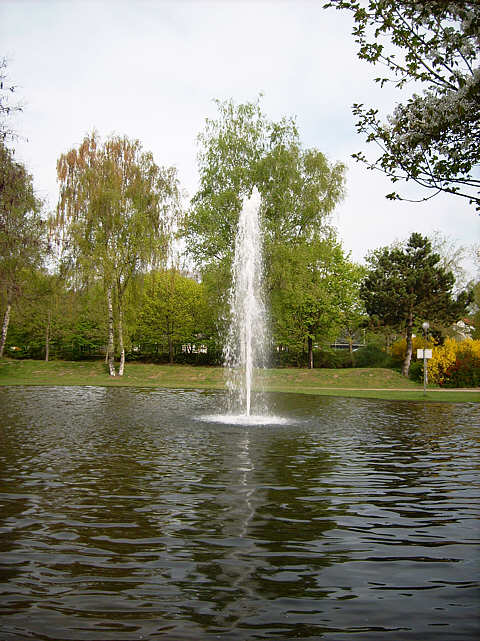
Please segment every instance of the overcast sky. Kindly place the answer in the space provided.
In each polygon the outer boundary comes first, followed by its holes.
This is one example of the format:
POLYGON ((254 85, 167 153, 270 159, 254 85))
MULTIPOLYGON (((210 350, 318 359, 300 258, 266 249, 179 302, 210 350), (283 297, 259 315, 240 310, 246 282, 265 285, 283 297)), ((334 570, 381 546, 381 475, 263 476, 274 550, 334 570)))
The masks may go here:
POLYGON ((212 99, 254 100, 261 91, 264 95, 261 105, 271 120, 295 115, 304 147, 316 147, 334 161, 347 163, 347 197, 333 216, 345 249, 360 261, 368 250, 407 238, 413 230, 428 235, 437 230, 460 244, 469 245, 479 240, 479 215, 460 197, 443 196, 421 204, 387 201, 384 196, 395 188, 384 176, 370 172, 349 157, 360 150, 376 153, 355 131, 351 105, 358 102, 379 107, 387 114, 403 96, 392 89, 381 89, 372 81, 379 71, 356 58, 350 14, 322 8, 323 0, 220 0, 216 2, 199 0, 0 0, 0 56, 8 57, 8 72, 24 105, 24 112, 14 120, 15 129, 26 139, 16 142, 17 157, 26 163, 32 173, 37 191, 54 208, 57 199, 56 162, 59 155, 79 143, 86 133, 96 128, 102 137, 113 133, 139 139, 160 165, 176 165, 182 186, 191 197, 197 188, 196 137, 203 128, 206 117, 215 117, 216 109, 212 99))

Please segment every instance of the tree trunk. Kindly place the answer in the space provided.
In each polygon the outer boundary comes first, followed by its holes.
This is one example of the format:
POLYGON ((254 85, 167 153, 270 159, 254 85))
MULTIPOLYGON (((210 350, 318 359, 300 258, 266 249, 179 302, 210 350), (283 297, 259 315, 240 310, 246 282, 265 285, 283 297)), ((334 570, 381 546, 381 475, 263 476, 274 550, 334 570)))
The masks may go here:
POLYGON ((120 302, 119 304, 118 331, 119 346, 120 352, 120 362, 118 374, 119 376, 123 376, 124 372, 125 358, 125 352, 123 338, 123 313, 120 302))
POLYGON ((313 340, 311 336, 308 336, 308 367, 309 369, 313 369, 314 365, 313 358, 313 340))
POLYGON ((402 367, 402 376, 408 377, 411 360, 413 349, 412 332, 413 334, 413 315, 411 311, 407 320, 406 335, 406 352, 404 361, 402 367))
POLYGON ((2 328, 1 338, 0 345, 0 358, 3 357, 6 341, 11 309, 11 303, 12 302, 8 301, 4 316, 2 328))
POLYGON ((48 362, 49 360, 49 349, 50 337, 51 315, 51 310, 48 311, 48 316, 46 329, 45 346, 45 361, 48 362))
POLYGON ((108 345, 107 349, 108 359, 109 372, 111 376, 115 376, 114 355, 114 324, 113 313, 112 292, 112 288, 110 285, 107 290, 107 297, 108 319, 108 345))

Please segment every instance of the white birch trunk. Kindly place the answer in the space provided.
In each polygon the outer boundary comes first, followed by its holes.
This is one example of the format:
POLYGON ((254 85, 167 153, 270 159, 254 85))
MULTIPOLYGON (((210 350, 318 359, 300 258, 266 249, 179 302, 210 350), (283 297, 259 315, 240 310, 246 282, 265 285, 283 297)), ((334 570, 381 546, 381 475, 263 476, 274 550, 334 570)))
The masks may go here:
POLYGON ((0 357, 3 357, 7 334, 11 309, 11 304, 12 303, 8 302, 4 316, 2 328, 0 347, 0 357))
POLYGON ((308 367, 309 369, 313 369, 314 367, 313 352, 313 340, 309 335, 308 340, 308 367))
POLYGON ((114 326, 113 311, 112 292, 112 288, 110 285, 107 290, 107 297, 108 319, 108 345, 107 349, 109 372, 110 376, 115 376, 114 355, 114 326))
POLYGON ((48 315, 47 325, 46 327, 45 348, 45 361, 48 362, 49 360, 49 349, 50 337, 51 315, 51 310, 49 310, 48 315))
POLYGON ((124 372, 125 358, 125 352, 123 338, 123 312, 119 303, 118 333, 119 344, 120 354, 120 362, 118 374, 119 376, 123 376, 124 372))

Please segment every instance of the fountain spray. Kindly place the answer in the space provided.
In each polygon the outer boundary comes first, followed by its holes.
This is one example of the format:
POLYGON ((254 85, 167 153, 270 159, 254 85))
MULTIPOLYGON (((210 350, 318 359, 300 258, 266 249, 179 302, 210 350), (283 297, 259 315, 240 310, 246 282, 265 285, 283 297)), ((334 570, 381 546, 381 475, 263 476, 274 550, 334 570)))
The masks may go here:
POLYGON ((261 198, 256 187, 250 198, 245 200, 239 218, 232 269, 232 285, 229 296, 230 318, 230 326, 224 352, 224 358, 228 373, 227 387, 230 393, 230 410, 239 412, 249 418, 253 409, 258 413, 258 401, 255 407, 252 401, 252 391, 254 382, 255 370, 266 365, 267 346, 266 317, 263 290, 263 262, 262 249, 263 241, 259 219, 261 198))

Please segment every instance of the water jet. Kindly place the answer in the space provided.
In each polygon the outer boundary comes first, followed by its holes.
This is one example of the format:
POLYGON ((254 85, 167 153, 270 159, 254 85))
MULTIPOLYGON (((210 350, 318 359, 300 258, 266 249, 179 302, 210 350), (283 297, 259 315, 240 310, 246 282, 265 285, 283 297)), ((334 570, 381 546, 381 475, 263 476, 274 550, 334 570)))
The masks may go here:
POLYGON ((229 294, 229 328, 224 350, 224 361, 226 369, 228 397, 228 414, 230 422, 250 424, 262 424, 276 422, 269 416, 264 394, 259 390, 260 382, 256 375, 258 370, 266 367, 268 356, 267 314, 263 286, 263 235, 260 220, 261 196, 255 187, 250 197, 244 201, 239 217, 232 267, 232 282, 229 294))

